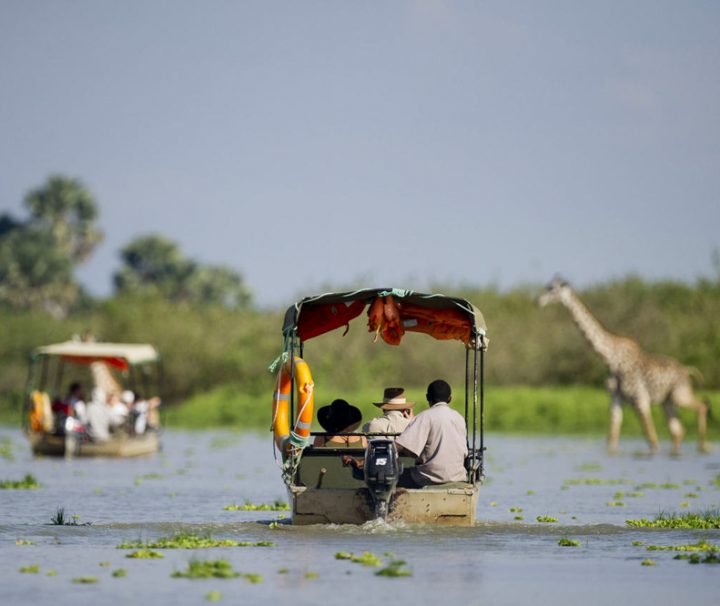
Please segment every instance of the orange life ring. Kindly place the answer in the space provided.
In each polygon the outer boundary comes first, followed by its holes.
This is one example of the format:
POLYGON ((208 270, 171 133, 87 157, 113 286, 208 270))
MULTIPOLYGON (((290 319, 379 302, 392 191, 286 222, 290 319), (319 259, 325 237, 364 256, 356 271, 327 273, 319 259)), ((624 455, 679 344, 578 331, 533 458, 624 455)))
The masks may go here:
POLYGON ((272 426, 275 442, 281 452, 285 455, 293 448, 304 448, 309 441, 314 408, 314 385, 308 364, 301 358, 296 356, 291 364, 289 360, 281 366, 278 376, 277 388, 273 395, 273 419, 272 426), (290 394, 292 387, 292 378, 293 372, 296 384, 297 404, 298 412, 293 431, 290 430, 289 415, 290 394))

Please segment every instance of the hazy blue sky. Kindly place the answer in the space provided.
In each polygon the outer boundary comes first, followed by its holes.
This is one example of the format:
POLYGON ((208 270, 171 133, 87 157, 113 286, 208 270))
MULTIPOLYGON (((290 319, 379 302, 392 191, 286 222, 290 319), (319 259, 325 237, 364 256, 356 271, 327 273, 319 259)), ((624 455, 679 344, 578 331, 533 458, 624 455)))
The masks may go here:
POLYGON ((382 1, 162 1, 0 0, 0 209, 23 217, 22 197, 54 172, 81 178, 98 199, 105 241, 79 275, 93 293, 109 294, 120 248, 138 233, 161 233, 177 241, 188 256, 240 269, 261 305, 284 305, 327 284, 391 285, 420 289, 435 281, 510 286, 522 282, 545 282, 557 271, 580 285, 636 272, 649 278, 693 279, 712 274, 711 254, 720 244, 720 3, 716 1, 382 1))

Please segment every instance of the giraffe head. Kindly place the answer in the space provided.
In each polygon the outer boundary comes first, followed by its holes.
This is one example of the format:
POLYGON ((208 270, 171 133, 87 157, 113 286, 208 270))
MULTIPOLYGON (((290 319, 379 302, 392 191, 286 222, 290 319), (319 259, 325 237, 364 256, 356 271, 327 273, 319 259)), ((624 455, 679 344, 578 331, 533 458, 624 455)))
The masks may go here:
POLYGON ((540 306, 544 306, 553 303, 562 302, 570 294, 571 290, 569 283, 568 283, 560 277, 556 275, 547 285, 545 290, 541 296, 537 299, 540 306))

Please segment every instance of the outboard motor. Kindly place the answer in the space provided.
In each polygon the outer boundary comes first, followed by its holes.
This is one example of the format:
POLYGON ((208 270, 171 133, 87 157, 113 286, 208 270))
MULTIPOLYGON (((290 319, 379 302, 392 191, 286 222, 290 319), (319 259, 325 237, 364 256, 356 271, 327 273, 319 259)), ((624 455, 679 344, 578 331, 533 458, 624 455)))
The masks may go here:
POLYGON ((377 438, 369 441, 366 451, 364 466, 364 478, 375 507, 375 517, 385 519, 388 513, 389 503, 397 485, 402 469, 394 441, 386 438, 377 438))

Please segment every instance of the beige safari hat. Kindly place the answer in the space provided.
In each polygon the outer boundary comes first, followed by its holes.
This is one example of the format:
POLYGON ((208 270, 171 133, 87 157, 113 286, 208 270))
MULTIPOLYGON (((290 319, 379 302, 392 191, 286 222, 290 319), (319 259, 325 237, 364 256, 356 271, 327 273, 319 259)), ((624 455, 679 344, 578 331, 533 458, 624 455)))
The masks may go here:
POLYGON ((415 403, 406 400, 404 388, 398 387, 385 388, 382 402, 374 402, 373 404, 376 406, 386 410, 402 410, 414 407, 415 403))

